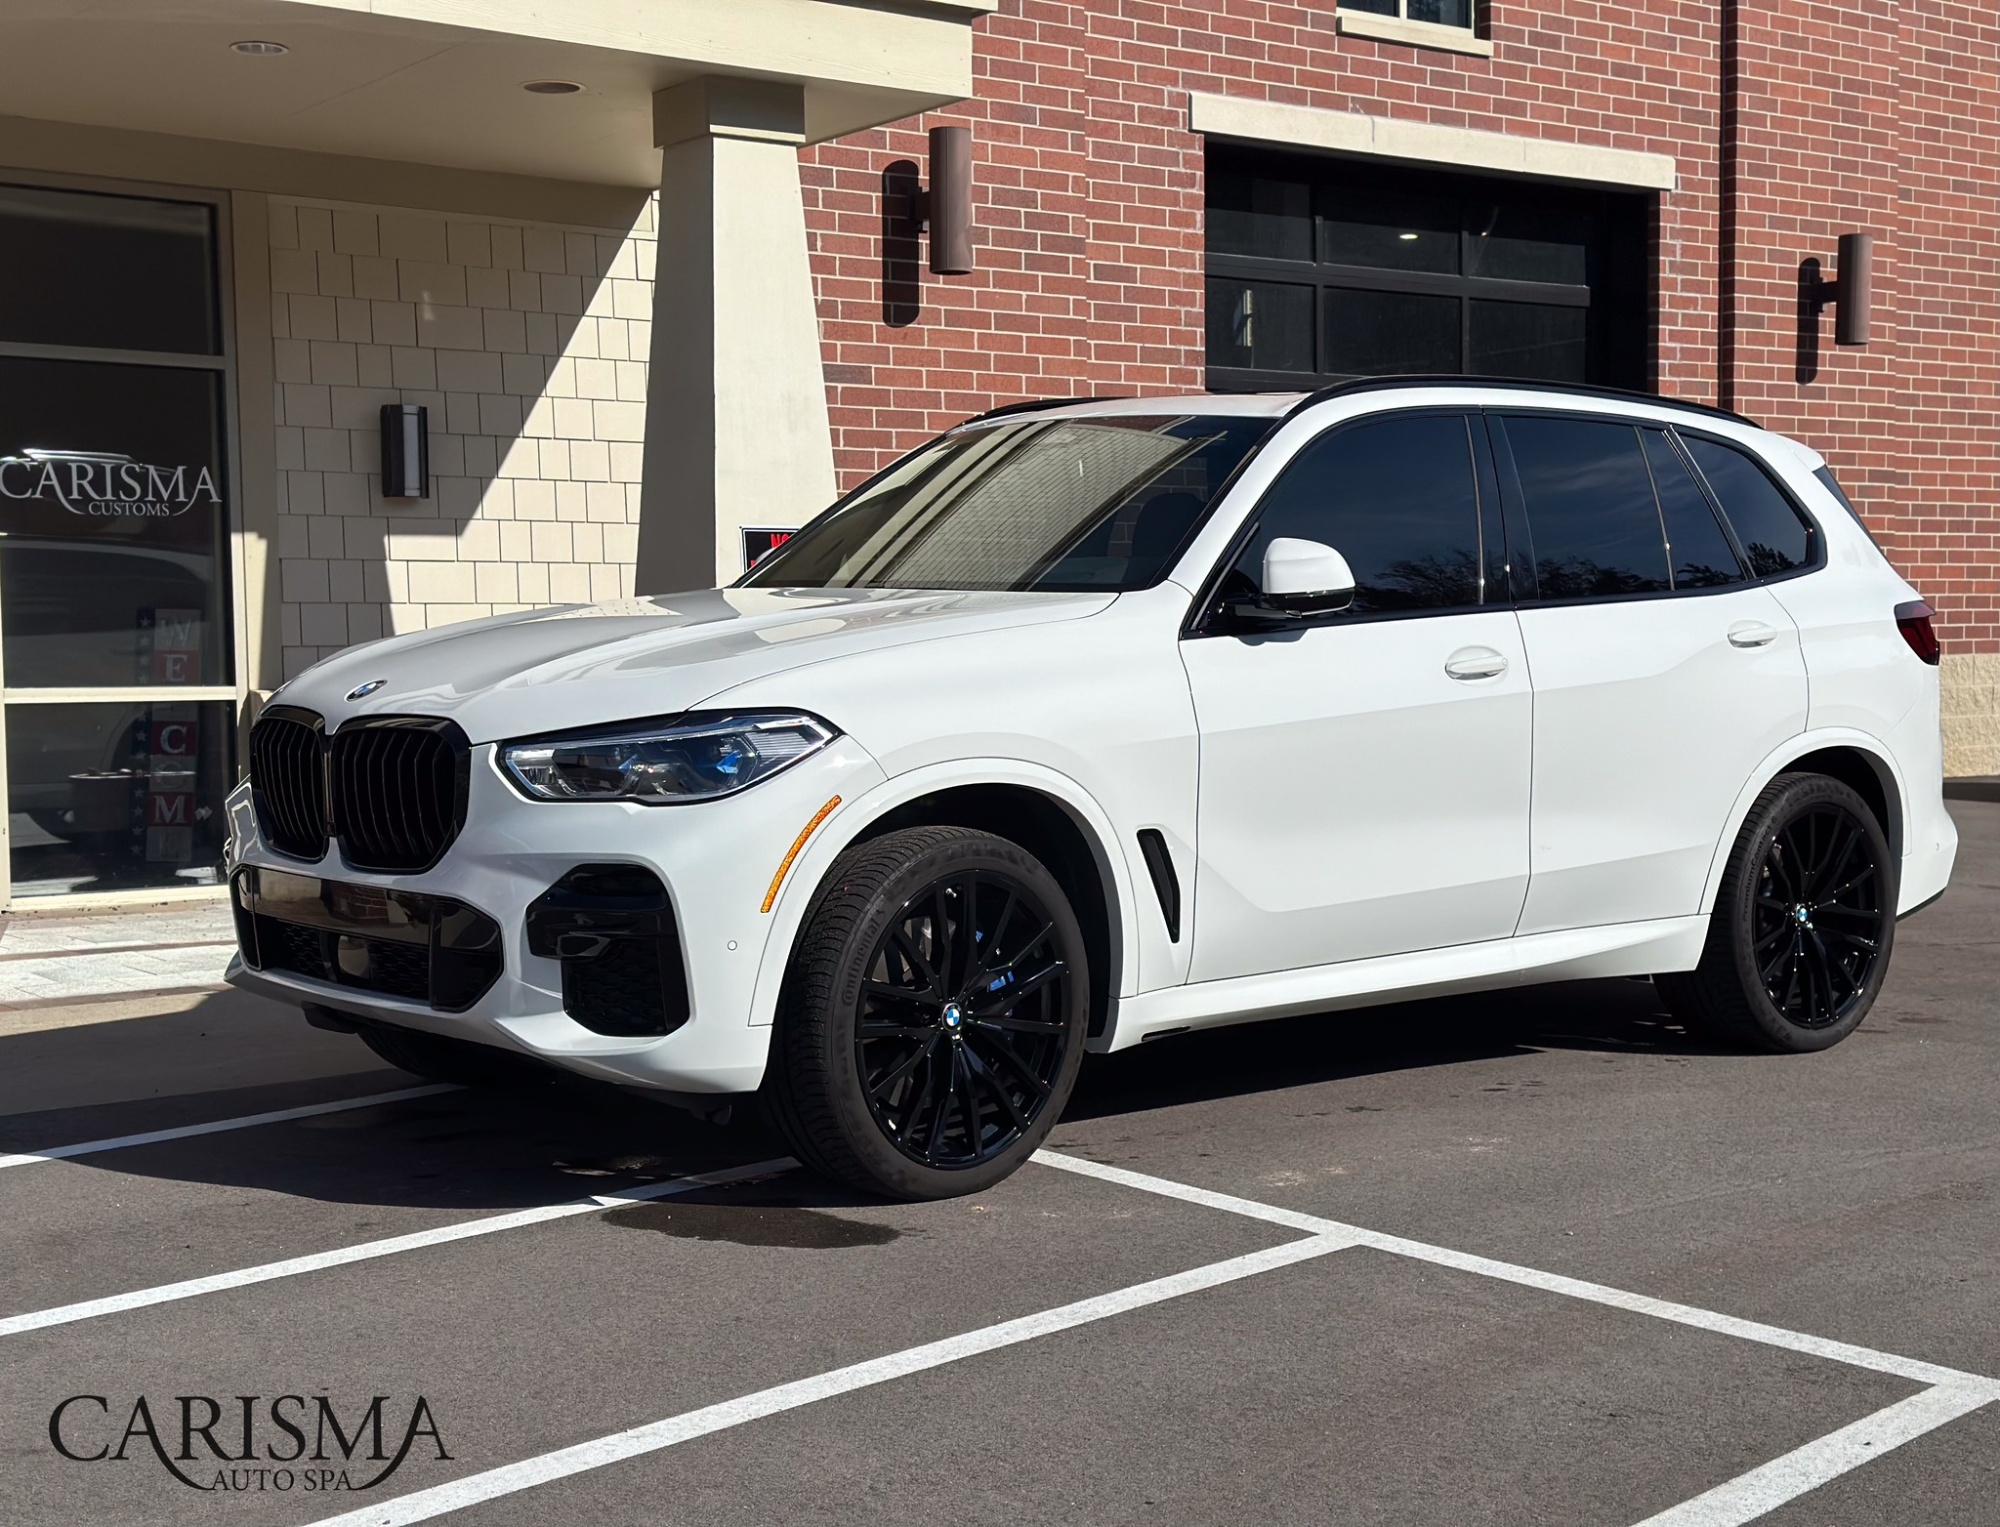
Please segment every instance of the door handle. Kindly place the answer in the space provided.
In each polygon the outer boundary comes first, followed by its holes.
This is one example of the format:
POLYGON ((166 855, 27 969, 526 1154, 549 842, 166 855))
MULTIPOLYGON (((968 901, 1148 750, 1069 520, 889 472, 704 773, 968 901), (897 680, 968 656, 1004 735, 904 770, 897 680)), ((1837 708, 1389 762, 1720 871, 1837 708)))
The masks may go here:
POLYGON ((1498 677, 1508 670, 1509 664, 1506 657, 1494 649, 1483 647, 1466 647, 1456 651, 1447 658, 1444 667, 1448 676, 1458 681, 1474 681, 1498 677))
POLYGON ((1730 626, 1726 637, 1731 645, 1740 648, 1754 648, 1768 645, 1776 639, 1779 633, 1775 628, 1758 621, 1741 621, 1730 626))

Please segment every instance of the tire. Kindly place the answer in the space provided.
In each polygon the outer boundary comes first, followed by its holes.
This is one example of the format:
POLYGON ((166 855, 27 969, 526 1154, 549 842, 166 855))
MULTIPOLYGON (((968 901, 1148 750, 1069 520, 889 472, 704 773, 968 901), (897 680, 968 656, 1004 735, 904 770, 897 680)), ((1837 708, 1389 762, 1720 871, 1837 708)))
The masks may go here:
POLYGON ((382 1060, 425 1079, 471 1087, 521 1086, 535 1081, 544 1069, 530 1059, 483 1044, 374 1023, 359 1024, 358 1035, 382 1060))
POLYGON ((1013 1173, 1042 1142, 1069 1100, 1082 1059, 1088 1019, 1089 969, 1081 927, 1054 876, 1023 848, 997 836, 957 827, 921 827, 894 832, 855 847, 833 865, 803 926, 788 970, 764 1092, 767 1110, 800 1159, 814 1170, 867 1192, 904 1200, 939 1199, 981 1191, 1013 1173))
POLYGON ((1830 777, 1789 773, 1770 782, 1753 805, 1727 862, 1700 962, 1694 971, 1656 975, 1655 984, 1670 1012, 1693 1033, 1782 1052, 1825 1050, 1843 1039, 1865 1019, 1885 978, 1894 940, 1897 870, 1883 827, 1857 792, 1830 777))

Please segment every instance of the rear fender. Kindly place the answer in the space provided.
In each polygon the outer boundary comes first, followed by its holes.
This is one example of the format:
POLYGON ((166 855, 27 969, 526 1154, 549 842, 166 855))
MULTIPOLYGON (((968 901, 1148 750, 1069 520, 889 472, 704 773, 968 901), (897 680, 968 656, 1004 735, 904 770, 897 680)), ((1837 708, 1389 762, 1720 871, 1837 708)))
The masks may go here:
POLYGON ((1712 913, 1730 852, 1757 797, 1771 781, 1802 757, 1832 749, 1843 749, 1862 754, 1878 772, 1897 820, 1883 824, 1897 854, 1906 838, 1910 796, 1902 770, 1891 753, 1880 740, 1862 732, 1843 728, 1824 728, 1805 732, 1786 740, 1759 765, 1731 807, 1724 830, 1713 851, 1700 906, 1701 915, 1712 913))

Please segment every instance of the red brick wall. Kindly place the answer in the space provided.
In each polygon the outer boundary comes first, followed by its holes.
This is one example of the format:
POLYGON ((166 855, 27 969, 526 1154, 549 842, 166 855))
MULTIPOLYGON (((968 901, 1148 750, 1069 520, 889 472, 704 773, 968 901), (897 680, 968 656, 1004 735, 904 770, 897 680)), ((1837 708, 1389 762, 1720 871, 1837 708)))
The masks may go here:
POLYGON ((1634 19, 1629 5, 1582 0, 1493 6, 1494 60, 1335 35, 1331 0, 1289 4, 1268 0, 1009 0, 977 27, 975 99, 957 108, 808 150, 803 166, 839 469, 849 483, 948 424, 995 404, 1035 397, 1198 388, 1202 385, 1202 139, 1186 130, 1186 92, 1212 92, 1675 155, 1682 186, 1662 207, 1662 292, 1673 318, 1660 331, 1660 375, 1665 389, 1707 402, 1715 396, 1718 30, 1714 3, 1660 0, 1634 19), (881 178, 890 163, 924 159, 924 127, 962 121, 974 127, 980 271, 968 278, 923 277, 921 317, 903 328, 883 322, 881 178))
POLYGON ((2000 390, 2000 147, 2000 21, 1990 7, 1925 0, 1765 0, 1737 11, 1734 218, 1725 217, 1725 262, 1734 253, 1734 290, 1725 326, 1735 407, 1822 450, 1903 571, 1938 603, 1949 651, 1996 651, 1996 549, 2000 549, 2000 462, 1993 416, 2000 390), (1817 325, 1817 367, 1811 366, 1796 312, 1800 260, 1817 256, 1832 275, 1838 234, 1857 229, 1876 233, 1874 323, 1867 349, 1835 348, 1831 309, 1817 325))
POLYGON ((1899 190, 1897 368, 1904 405, 1896 468, 1875 502, 1893 528, 1897 559, 1904 572, 1940 607, 1949 652, 2000 652, 2000 379, 2000 13, 1992 4, 1907 0, 1900 8, 1897 181, 1899 190))
POLYGON ((839 471, 848 484, 968 413, 1023 398, 1200 388, 1202 381, 1202 139, 1186 131, 1185 93, 1195 90, 1674 155, 1680 187, 1660 200, 1658 362, 1664 393, 1732 405, 1824 450, 1904 570, 1940 604, 1949 651, 2000 651, 2000 457, 1993 419, 2000 377, 2000 23, 1989 4, 1931 0, 1640 0, 1493 0, 1491 60, 1337 35, 1332 3, 1267 0, 1009 0, 976 27, 976 98, 958 108, 811 149, 802 158, 839 471), (974 127, 980 270, 968 278, 922 277, 915 321, 884 322, 882 172, 894 162, 924 160, 924 128, 947 121, 974 127), (1837 234, 1857 228, 1878 234, 1875 342, 1865 351, 1835 349, 1831 311, 1818 325, 1817 376, 1800 381, 1799 261, 1816 256, 1832 271, 1837 234), (1723 205, 1725 36, 1733 27, 1735 199, 1723 205))

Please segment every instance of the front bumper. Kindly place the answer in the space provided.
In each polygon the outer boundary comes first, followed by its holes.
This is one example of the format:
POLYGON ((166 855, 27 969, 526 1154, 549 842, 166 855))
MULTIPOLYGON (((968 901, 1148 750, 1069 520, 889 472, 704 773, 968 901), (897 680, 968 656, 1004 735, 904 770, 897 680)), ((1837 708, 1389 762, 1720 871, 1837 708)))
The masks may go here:
MULTIPOLYGON (((459 912, 456 928, 474 922, 492 928, 490 982, 460 979, 441 990, 413 975, 396 990, 367 989, 337 969, 321 979, 241 951, 228 979, 245 989, 292 1003, 312 1003, 365 1019, 495 1045, 600 1079, 688 1093, 747 1093, 761 1083, 771 1030, 754 1005, 788 955, 771 936, 775 919, 762 909, 774 875, 803 827, 836 795, 852 802, 884 779, 878 764, 850 738, 842 737, 814 756, 735 797, 681 806, 531 802, 498 774, 491 743, 473 748, 464 828, 438 863, 423 874, 387 875, 349 868, 336 845, 316 864, 290 858, 265 843, 247 785, 230 796, 231 868, 268 871, 255 911, 324 928, 328 953, 353 946, 365 972, 368 946, 383 956, 422 946, 443 949, 429 922, 459 912), (636 865, 665 883, 684 971, 687 1019, 665 1035, 629 1036, 597 1032, 565 1011, 563 961, 535 948, 552 948, 545 927, 540 939, 530 937, 530 910, 573 870, 582 865, 636 865), (309 877, 335 887, 318 900, 326 915, 272 901, 271 891, 299 898, 299 886, 288 877, 309 877)), ((478 942, 446 957, 461 967, 484 957, 489 944, 478 942)))

